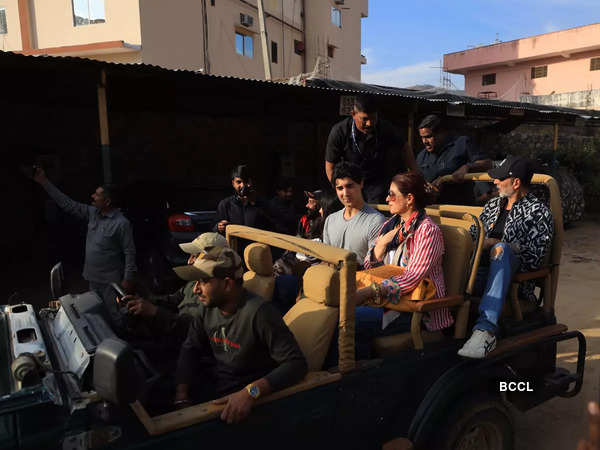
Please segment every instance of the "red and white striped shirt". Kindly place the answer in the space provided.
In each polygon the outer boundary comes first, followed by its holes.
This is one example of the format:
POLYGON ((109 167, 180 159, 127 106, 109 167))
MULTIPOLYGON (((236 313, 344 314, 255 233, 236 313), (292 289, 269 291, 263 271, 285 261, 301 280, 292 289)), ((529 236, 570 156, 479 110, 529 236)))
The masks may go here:
MULTIPOLYGON (((382 284, 388 288, 388 300, 393 303, 398 303, 402 295, 410 292, 416 288, 421 280, 427 277, 430 278, 436 288, 437 297, 444 297, 446 293, 442 264, 442 259, 444 252, 444 244, 442 232, 439 227, 426 215, 414 232, 407 237, 405 251, 408 262, 402 274, 383 281, 382 284)), ((444 308, 430 312, 424 321, 426 328, 430 331, 434 331, 449 327, 453 324, 454 320, 448 308, 444 308)), ((372 248, 367 254, 364 263, 365 270, 374 266, 371 260, 372 248)), ((387 221, 382 227, 386 226, 387 221)))

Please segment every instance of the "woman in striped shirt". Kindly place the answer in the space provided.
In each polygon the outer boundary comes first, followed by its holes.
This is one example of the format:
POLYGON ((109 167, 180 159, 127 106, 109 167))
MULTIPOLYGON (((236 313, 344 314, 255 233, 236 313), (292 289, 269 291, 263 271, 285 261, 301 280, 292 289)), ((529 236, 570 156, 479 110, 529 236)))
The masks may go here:
MULTIPOLYGON (((392 217, 382 227, 374 247, 369 250, 364 262, 365 269, 385 264, 393 264, 404 268, 401 274, 388 279, 377 285, 358 290, 356 294, 356 305, 368 304, 378 296, 391 303, 398 303, 401 296, 410 292, 426 277, 432 281, 436 289, 437 298, 445 296, 446 292, 442 266, 442 257, 444 253, 444 244, 441 230, 425 213, 425 181, 421 174, 410 172, 397 175, 392 179, 387 199, 392 217)), ((404 332, 410 329, 411 314, 382 308, 367 306, 356 306, 356 324, 357 358, 370 358, 370 342, 374 337, 404 332)), ((431 331, 442 329, 453 325, 453 318, 448 309, 444 308, 433 312, 424 317, 424 326, 431 331)))

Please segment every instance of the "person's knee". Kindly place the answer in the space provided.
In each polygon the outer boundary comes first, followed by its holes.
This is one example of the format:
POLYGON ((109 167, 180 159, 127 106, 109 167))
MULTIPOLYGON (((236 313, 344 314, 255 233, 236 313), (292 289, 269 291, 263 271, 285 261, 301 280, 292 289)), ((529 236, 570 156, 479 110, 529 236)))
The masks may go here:
POLYGON ((507 243, 501 242, 502 243, 495 244, 490 250, 490 259, 493 260, 498 260, 504 257, 511 250, 509 245, 507 243))

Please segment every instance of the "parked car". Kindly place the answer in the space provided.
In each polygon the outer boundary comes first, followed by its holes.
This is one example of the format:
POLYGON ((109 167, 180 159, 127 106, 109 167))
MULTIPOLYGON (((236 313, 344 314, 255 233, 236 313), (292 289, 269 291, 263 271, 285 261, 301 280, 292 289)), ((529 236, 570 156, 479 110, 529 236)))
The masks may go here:
POLYGON ((167 183, 153 180, 135 183, 123 189, 122 202, 123 213, 132 223, 136 248, 136 257, 141 290, 159 294, 172 292, 181 286, 181 282, 170 268, 186 264, 188 256, 180 248, 178 244, 191 241, 201 233, 211 231, 216 221, 216 207, 219 199, 229 194, 226 190, 214 189, 187 184, 167 183))

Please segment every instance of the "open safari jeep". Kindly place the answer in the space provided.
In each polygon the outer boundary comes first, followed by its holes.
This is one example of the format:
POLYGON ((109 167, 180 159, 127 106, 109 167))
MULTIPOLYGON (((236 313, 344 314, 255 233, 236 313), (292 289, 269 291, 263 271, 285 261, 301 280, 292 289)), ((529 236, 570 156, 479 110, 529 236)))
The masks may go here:
MULTIPOLYGON (((233 249, 248 241, 243 255, 248 269, 243 278, 246 288, 269 299, 273 294, 271 246, 303 253, 324 262, 309 268, 303 276, 303 295, 284 317, 308 361, 309 372, 300 383, 260 399, 245 423, 229 426, 219 420, 223 406, 206 403, 152 416, 143 401, 147 386, 160 382, 143 355, 113 335, 97 308, 100 301, 91 294, 61 296, 59 308, 43 310, 36 316, 28 305, 6 306, 0 316, 2 370, 0 408, 0 448, 194 448, 217 445, 223 449, 241 445, 264 448, 378 448, 390 441, 424 449, 444 448, 511 449, 514 443, 511 407, 525 411, 551 398, 575 396, 579 391, 583 380, 585 341, 582 334, 556 322, 554 308, 563 234, 561 209, 556 182, 549 176, 535 175, 533 181, 549 187, 556 232, 552 249, 540 271, 515 276, 514 284, 526 279, 538 280, 542 306, 526 305, 518 298, 518 288, 512 289, 502 324, 502 333, 497 349, 483 360, 465 360, 456 354, 470 332, 476 312, 477 299, 471 295, 482 251, 483 233, 479 218, 480 208, 445 205, 432 206, 427 211, 441 227, 446 249, 443 264, 448 297, 407 303, 402 306, 413 315, 410 332, 378 338, 372 344, 376 359, 355 361, 353 294, 356 288, 356 256, 351 252, 304 239, 236 225, 227 226, 227 237, 233 249), (420 325, 424 313, 448 306, 454 314, 455 326, 443 332, 426 332, 420 325), (556 366, 556 343, 576 338, 579 343, 577 369, 574 374, 556 366), (339 359, 336 367, 323 366, 337 326, 339 359), (473 225, 478 233, 475 242, 468 231, 473 225), (24 362, 20 357, 35 354, 24 362)), ((469 175, 483 181, 488 175, 469 175)))

